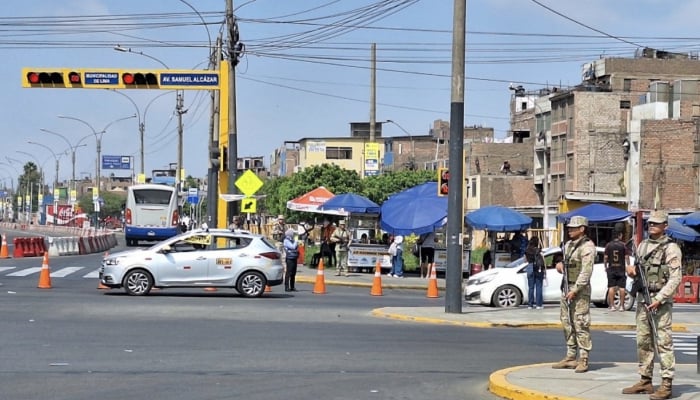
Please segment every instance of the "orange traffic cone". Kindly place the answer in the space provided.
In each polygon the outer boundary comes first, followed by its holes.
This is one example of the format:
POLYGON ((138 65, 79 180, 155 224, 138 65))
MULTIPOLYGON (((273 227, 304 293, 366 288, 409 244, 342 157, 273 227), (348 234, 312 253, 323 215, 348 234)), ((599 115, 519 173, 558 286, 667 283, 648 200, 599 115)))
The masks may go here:
MULTIPOLYGON (((98 280, 98 285, 97 289, 105 290, 109 290, 110 288, 102 283, 102 282, 98 280)), ((109 253, 107 252, 105 252, 103 258, 107 258, 109 255, 109 253)))
POLYGON ((51 284, 50 273, 49 262, 48 251, 44 255, 41 269, 40 274, 38 285, 37 287, 43 289, 49 289, 52 287, 51 284))
POLYGON ((430 298, 439 298, 436 271, 434 266, 430 266, 430 276, 428 284, 427 296, 425 297, 430 298))
POLYGON ((272 290, 270 286, 268 285, 266 285, 265 288, 264 292, 267 293, 272 292, 272 290))
POLYGON ((319 262, 317 272, 316 278, 314 286, 312 293, 315 294, 326 294, 325 278, 324 271, 324 262, 322 258, 319 262))
POLYGON ((382 291, 381 278, 381 266, 379 261, 377 261, 375 268, 375 272, 374 277, 373 284, 371 288, 370 295, 375 296, 381 296, 383 295, 382 291))
POLYGON ((2 235, 2 242, 0 250, 0 259, 3 259, 10 258, 8 251, 6 239, 6 235, 2 235))

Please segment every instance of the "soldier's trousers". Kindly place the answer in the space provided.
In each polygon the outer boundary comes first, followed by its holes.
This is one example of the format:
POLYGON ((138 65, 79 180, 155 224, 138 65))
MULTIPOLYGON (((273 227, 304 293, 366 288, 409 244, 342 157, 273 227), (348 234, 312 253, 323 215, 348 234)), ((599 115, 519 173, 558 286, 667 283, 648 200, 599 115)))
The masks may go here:
POLYGON ((590 333, 590 287, 580 291, 569 304, 563 296, 560 301, 560 318, 564 333, 567 349, 567 357, 575 358, 578 351, 580 358, 587 358, 592 348, 592 343, 590 333))
MULTIPOLYGON (((672 303, 661 304, 653 318, 656 320, 658 334, 657 341, 660 359, 660 369, 661 377, 673 379, 675 370, 675 359, 672 336, 672 303)), ((642 302, 642 297, 640 292, 637 303, 636 316, 637 348, 639 367, 639 374, 643 376, 652 377, 654 366, 654 356, 653 335, 647 318, 648 312, 645 306, 642 302)))

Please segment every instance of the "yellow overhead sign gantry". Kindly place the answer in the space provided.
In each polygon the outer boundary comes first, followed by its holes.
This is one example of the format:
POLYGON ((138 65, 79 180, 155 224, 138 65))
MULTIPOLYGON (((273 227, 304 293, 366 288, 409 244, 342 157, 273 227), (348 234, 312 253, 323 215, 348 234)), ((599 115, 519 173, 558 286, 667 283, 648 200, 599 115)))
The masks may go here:
POLYGON ((192 70, 157 70, 102 68, 36 68, 28 67, 22 69, 22 86, 26 88, 70 88, 93 89, 149 89, 172 90, 220 90, 220 71, 192 70))

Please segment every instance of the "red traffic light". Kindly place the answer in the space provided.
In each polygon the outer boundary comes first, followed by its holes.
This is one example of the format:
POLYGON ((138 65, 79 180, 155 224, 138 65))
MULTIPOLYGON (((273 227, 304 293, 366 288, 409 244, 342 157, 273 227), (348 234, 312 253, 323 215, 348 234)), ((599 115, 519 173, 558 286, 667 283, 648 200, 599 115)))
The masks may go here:
POLYGON ((81 82, 81 77, 79 73, 73 71, 68 74, 69 82, 72 84, 80 84, 81 82))
POLYGON ((64 80, 62 72, 57 71, 49 72, 46 71, 38 72, 31 71, 26 74, 27 82, 33 85, 43 84, 60 85, 64 84, 64 80))
POLYGON ((438 196, 444 196, 448 195, 449 191, 449 169, 445 168, 439 168, 438 173, 438 196))
POLYGON ((35 72, 29 72, 27 75, 27 79, 29 83, 34 84, 36 84, 40 82, 39 74, 35 72))
POLYGON ((155 73, 127 73, 122 73, 122 81, 124 85, 145 86, 154 86, 158 84, 158 79, 155 73))

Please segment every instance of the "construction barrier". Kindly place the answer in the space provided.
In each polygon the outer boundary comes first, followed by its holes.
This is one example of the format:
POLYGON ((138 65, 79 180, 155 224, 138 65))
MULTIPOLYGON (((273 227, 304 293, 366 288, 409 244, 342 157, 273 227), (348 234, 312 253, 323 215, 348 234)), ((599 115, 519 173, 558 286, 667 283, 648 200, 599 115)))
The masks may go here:
POLYGON ((698 303, 699 294, 700 278, 699 276, 683 276, 682 280, 673 299, 677 303, 698 303))

